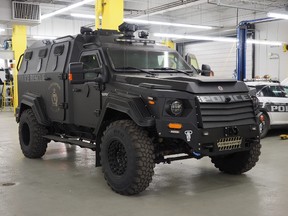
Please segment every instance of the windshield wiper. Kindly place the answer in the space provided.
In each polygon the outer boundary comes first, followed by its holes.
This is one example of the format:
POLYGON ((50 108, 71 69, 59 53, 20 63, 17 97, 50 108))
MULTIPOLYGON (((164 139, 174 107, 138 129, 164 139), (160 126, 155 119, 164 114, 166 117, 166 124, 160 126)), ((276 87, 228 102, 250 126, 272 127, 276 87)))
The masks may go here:
POLYGON ((163 67, 161 68, 152 68, 155 70, 169 70, 174 71, 185 74, 185 75, 189 76, 193 75, 193 71, 192 73, 187 72, 183 70, 176 69, 168 67, 163 67))
POLYGON ((128 66, 124 66, 122 67, 118 67, 114 69, 123 69, 123 70, 127 69, 130 70, 128 69, 135 70, 136 70, 140 72, 143 72, 152 76, 156 76, 155 75, 154 73, 144 69, 137 68, 137 67, 128 66))

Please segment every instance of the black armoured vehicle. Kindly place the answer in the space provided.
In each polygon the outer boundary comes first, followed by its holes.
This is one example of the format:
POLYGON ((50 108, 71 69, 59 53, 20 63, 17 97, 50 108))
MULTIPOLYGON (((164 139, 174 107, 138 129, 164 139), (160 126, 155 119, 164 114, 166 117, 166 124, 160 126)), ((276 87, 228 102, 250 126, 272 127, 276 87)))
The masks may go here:
POLYGON ((215 166, 223 172, 231 174, 240 174, 251 169, 258 160, 260 153, 259 129, 256 115, 257 101, 248 95, 248 89, 244 83, 233 80, 216 79, 199 76, 197 71, 186 64, 180 55, 175 51, 163 46, 156 45, 154 41, 147 39, 146 32, 140 32, 137 38, 133 36, 136 26, 129 24, 121 24, 119 31, 82 29, 80 35, 63 37, 52 41, 48 40, 36 42, 25 51, 19 70, 19 105, 16 112, 16 119, 19 124, 19 136, 21 148, 27 158, 41 158, 45 153, 48 143, 52 140, 91 149, 96 152, 96 166, 102 166, 104 176, 109 186, 118 193, 126 195, 136 194, 146 189, 152 179, 154 166, 158 163, 191 158, 199 159, 206 156, 210 157, 215 166))

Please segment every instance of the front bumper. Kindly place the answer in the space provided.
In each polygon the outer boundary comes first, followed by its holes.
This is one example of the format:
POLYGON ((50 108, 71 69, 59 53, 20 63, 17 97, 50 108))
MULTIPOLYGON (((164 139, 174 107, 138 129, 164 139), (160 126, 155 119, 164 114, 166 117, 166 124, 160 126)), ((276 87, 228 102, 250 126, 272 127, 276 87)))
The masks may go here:
POLYGON ((188 144, 191 148, 192 152, 200 154, 203 156, 213 156, 249 150, 252 146, 260 142, 259 133, 259 127, 257 124, 251 125, 238 125, 226 127, 210 128, 205 129, 201 128, 197 128, 194 124, 190 124, 184 123, 182 129, 178 130, 172 130, 168 128, 168 124, 172 121, 156 121, 157 130, 159 137, 167 138, 172 139, 178 139, 182 140, 188 144))

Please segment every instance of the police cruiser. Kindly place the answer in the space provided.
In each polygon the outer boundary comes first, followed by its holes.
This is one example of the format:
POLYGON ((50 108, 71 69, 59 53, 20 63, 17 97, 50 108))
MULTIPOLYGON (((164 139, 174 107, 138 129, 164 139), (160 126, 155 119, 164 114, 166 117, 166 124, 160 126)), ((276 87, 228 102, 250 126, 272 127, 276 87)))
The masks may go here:
POLYGON ((270 128, 276 126, 281 126, 288 125, 288 98, 287 91, 285 91, 285 86, 281 85, 278 81, 266 80, 252 80, 244 82, 250 89, 250 94, 256 95, 259 100, 259 108, 260 112, 259 119, 259 125, 260 135, 263 139, 267 134, 270 128))

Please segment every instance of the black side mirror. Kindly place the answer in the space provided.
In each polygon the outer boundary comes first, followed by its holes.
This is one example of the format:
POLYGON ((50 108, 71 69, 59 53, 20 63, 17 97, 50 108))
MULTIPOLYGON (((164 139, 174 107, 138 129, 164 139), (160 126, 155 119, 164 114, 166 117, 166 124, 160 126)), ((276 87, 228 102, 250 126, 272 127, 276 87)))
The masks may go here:
POLYGON ((72 62, 74 63, 70 63, 69 68, 69 81, 73 84, 80 84, 85 82, 84 77, 84 64, 81 62, 72 62))
POLYGON ((86 82, 94 82, 103 83, 107 82, 108 77, 107 76, 107 71, 103 68, 88 69, 84 69, 84 64, 81 62, 74 62, 69 64, 69 79, 72 84, 82 84, 86 82), (85 73, 86 74, 92 74, 99 74, 99 76, 95 77, 96 76, 92 76, 92 78, 86 79, 85 73))
POLYGON ((211 71, 211 67, 209 65, 203 64, 202 63, 202 67, 201 70, 204 71, 211 71))
POLYGON ((214 76, 214 75, 213 71, 212 71, 210 66, 205 64, 202 64, 201 73, 202 76, 212 76, 210 75, 214 76))

